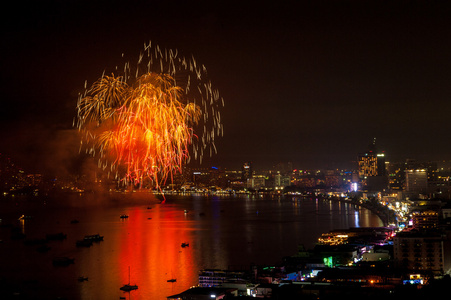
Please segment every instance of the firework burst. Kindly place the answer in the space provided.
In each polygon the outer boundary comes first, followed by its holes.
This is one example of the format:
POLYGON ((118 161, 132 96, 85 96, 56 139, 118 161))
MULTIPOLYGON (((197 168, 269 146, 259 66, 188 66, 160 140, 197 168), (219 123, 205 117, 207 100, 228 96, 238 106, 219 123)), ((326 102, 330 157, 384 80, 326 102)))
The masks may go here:
POLYGON ((148 179, 153 186, 158 188, 160 184, 182 170, 182 166, 192 158, 201 162, 204 153, 216 153, 214 138, 223 134, 223 128, 220 118, 220 110, 225 104, 208 79, 205 66, 197 64, 193 57, 186 59, 175 50, 162 49, 158 46, 154 47, 150 43, 144 45, 144 50, 139 56, 136 66, 132 68, 129 62, 125 63, 122 71, 102 76, 88 88, 85 82, 85 92, 79 95, 77 106, 77 127, 82 133, 81 148, 98 159, 99 167, 113 174, 127 185, 141 183, 148 179))

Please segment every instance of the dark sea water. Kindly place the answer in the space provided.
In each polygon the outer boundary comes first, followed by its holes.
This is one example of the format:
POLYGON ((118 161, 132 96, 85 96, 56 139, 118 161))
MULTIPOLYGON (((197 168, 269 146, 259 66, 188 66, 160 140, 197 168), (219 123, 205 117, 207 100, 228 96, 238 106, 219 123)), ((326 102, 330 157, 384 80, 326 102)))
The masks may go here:
POLYGON ((126 195, 116 194, 106 196, 79 194, 64 194, 54 198, 0 198, 0 287, 5 290, 0 297, 13 297, 17 299, 54 299, 61 297, 68 299, 163 299, 168 296, 179 293, 198 283, 198 271, 205 268, 248 268, 252 264, 277 264, 283 257, 295 254, 300 243, 311 249, 320 235, 330 230, 354 227, 384 226, 379 218, 368 210, 342 203, 311 198, 281 198, 250 196, 194 196, 168 195, 163 203, 153 195, 146 193, 135 193, 126 195), (51 249, 43 253, 37 251, 38 245, 27 245, 24 241, 44 239, 46 235, 59 232, 67 234, 67 239, 46 242, 51 249), (88 247, 76 247, 76 241, 90 234, 101 234, 105 239, 88 247), (64 267, 52 265, 53 258, 62 256, 74 258, 74 263, 64 267), (118 289, 129 281, 130 268, 130 284, 137 284, 139 288, 128 293, 118 289), (24 239, 11 239, 12 227, 26 235, 24 239), (22 214, 33 217, 23 221, 16 220, 22 214), (79 275, 88 277, 88 281, 78 282, 79 275), (121 214, 127 214, 129 218, 121 219, 121 214), (181 247, 181 243, 189 243, 189 247, 181 247), (172 278, 176 278, 176 282, 166 282, 172 278), (74 224, 72 220, 80 221, 74 224))

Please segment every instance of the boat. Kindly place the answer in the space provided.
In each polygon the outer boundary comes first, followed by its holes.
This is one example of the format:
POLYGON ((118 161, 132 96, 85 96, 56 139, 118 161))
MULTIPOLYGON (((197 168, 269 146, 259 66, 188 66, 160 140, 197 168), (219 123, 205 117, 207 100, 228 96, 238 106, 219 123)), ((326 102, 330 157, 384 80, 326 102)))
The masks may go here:
POLYGON ((120 290, 127 291, 135 290, 139 288, 137 287, 139 286, 135 285, 126 284, 120 288, 120 290))
POLYGON ((176 278, 174 278, 172 273, 171 271, 172 277, 172 278, 167 280, 167 282, 173 282, 171 283, 176 282, 176 278))
POLYGON ((189 247, 189 243, 183 243, 182 242, 181 247, 185 248, 183 247, 189 247))
POLYGON ((121 288, 120 286, 120 290, 127 291, 135 290, 139 288, 138 287, 137 285, 131 285, 130 282, 130 266, 129 268, 129 283, 124 285, 121 288))
POLYGON ((104 237, 99 235, 100 234, 97 234, 93 235, 85 235, 84 240, 99 241, 103 241, 104 237))
POLYGON ((125 214, 123 214, 119 216, 121 217, 119 218, 124 219, 129 217, 129 216, 125 214))
POLYGON ((88 281, 88 277, 82 276, 81 275, 78 279, 79 282, 88 281))

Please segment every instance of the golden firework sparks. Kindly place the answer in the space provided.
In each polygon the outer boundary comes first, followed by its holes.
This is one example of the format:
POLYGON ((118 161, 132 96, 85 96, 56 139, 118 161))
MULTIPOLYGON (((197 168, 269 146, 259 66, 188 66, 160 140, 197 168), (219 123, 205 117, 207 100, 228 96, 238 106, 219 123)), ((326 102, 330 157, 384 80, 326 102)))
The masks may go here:
POLYGON ((79 97, 77 106, 78 114, 77 128, 84 133, 82 143, 87 146, 87 151, 99 159, 99 166, 105 168, 109 165, 126 184, 142 182, 148 178, 156 188, 175 172, 181 172, 183 164, 191 158, 190 146, 195 158, 201 160, 205 149, 210 146, 210 153, 215 152, 214 137, 221 135, 223 131, 219 112, 224 103, 217 90, 213 89, 210 81, 206 80, 206 69, 203 65, 199 67, 194 58, 188 59, 178 56, 178 51, 161 49, 158 45, 153 50, 150 43, 144 46, 145 53, 140 54, 136 70, 132 70, 129 62, 125 63, 123 74, 107 76, 103 75, 79 97))

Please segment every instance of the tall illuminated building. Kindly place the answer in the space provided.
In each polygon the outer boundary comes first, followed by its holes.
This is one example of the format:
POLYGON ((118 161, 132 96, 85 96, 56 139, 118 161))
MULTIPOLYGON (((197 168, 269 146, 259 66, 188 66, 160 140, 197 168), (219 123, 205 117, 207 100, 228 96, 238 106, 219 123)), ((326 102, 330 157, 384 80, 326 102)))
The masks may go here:
POLYGON ((377 157, 372 153, 366 153, 362 155, 359 155, 358 164, 359 162, 359 174, 360 178, 365 179, 368 177, 377 175, 377 157))
POLYGON ((359 169, 359 174, 360 178, 365 179, 371 176, 386 176, 385 161, 385 153, 381 152, 378 152, 376 145, 376 139, 374 138, 373 142, 369 145, 367 151, 364 153, 359 155, 358 159, 359 169))
POLYGON ((248 179, 252 178, 253 174, 252 164, 251 162, 247 162, 243 164, 242 169, 242 178, 243 182, 247 182, 248 179))
POLYGON ((359 176, 362 183, 367 189, 378 190, 382 190, 388 187, 388 179, 386 175, 385 157, 385 153, 379 152, 376 146, 376 139, 374 138, 373 142, 369 145, 366 152, 358 156, 358 166, 359 176))

